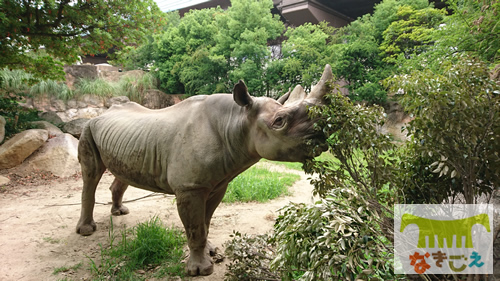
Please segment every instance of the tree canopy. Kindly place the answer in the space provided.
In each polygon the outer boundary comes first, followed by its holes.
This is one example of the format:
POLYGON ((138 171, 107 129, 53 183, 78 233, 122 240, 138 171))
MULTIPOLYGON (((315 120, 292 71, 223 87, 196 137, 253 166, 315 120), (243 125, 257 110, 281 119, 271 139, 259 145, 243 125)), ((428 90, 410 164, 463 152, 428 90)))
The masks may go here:
POLYGON ((40 77, 60 78, 63 74, 61 65, 75 63, 80 55, 90 55, 107 52, 111 47, 120 48, 133 44, 140 44, 145 34, 160 28, 163 23, 162 13, 153 0, 138 1, 119 0, 113 1, 100 0, 74 1, 66 0, 32 1, 2 0, 0 4, 0 53, 0 67, 17 68, 22 68, 40 77))

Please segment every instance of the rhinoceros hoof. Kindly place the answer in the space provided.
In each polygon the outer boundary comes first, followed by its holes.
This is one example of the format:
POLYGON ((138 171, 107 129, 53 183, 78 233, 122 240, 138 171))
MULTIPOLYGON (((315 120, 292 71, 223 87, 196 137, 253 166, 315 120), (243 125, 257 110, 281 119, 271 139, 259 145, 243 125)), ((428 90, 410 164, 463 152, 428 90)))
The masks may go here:
POLYGON ((90 222, 92 223, 84 224, 83 223, 81 224, 79 223, 76 230, 78 234, 85 236, 91 235, 94 231, 95 232, 97 227, 95 222, 93 221, 90 222))
POLYGON ((198 258, 191 256, 190 257, 188 261, 186 270, 188 275, 195 276, 200 275, 204 275, 204 276, 212 274, 214 269, 213 266, 212 259, 205 255, 202 256, 204 257, 198 258))
POLYGON ((111 209, 111 211, 112 215, 116 216, 125 215, 129 213, 129 209, 123 205, 118 208, 113 206, 111 209))

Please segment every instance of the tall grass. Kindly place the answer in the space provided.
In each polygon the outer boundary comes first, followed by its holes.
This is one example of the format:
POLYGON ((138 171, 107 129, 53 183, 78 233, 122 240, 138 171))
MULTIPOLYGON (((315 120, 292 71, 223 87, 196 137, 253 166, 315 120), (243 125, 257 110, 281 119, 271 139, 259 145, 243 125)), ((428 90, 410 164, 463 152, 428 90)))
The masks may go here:
POLYGON ((118 82, 117 87, 120 94, 129 97, 130 100, 138 102, 142 102, 142 98, 147 90, 156 88, 156 79, 153 75, 149 73, 145 73, 142 77, 136 78, 138 77, 126 76, 122 77, 118 82))
POLYGON ((79 96, 87 95, 91 95, 98 96, 104 98, 111 97, 117 95, 118 89, 114 83, 110 83, 105 80, 101 78, 95 79, 85 79, 80 79, 75 88, 76 94, 79 96))
POLYGON ((236 177, 229 185, 226 193, 222 201, 227 203, 238 202, 250 202, 252 201, 265 202, 283 195, 288 195, 289 193, 288 188, 301 178, 297 174, 272 172, 264 168, 260 168, 254 166, 236 177))
POLYGON ((33 79, 33 75, 26 72, 22 70, 9 70, 5 68, 0 71, 0 87, 4 90, 8 92, 18 93, 28 91, 30 87, 29 82, 33 79))
POLYGON ((57 82, 53 80, 47 79, 49 80, 44 80, 40 81, 34 85, 30 89, 30 96, 53 96, 59 99, 68 100, 74 96, 74 92, 69 89, 66 84, 61 82, 57 82))
POLYGON ((129 99, 140 103, 147 90, 156 88, 156 79, 152 74, 148 73, 138 77, 125 75, 117 82, 109 82, 101 78, 95 79, 87 79, 83 78, 78 80, 73 91, 69 89, 65 83, 52 80, 35 81, 33 75, 21 70, 12 70, 4 69, 0 71, 0 88, 8 92, 17 94, 20 93, 28 93, 34 97, 44 96, 67 100, 73 98, 78 98, 85 95, 92 95, 105 98, 122 95, 129 97, 129 99))

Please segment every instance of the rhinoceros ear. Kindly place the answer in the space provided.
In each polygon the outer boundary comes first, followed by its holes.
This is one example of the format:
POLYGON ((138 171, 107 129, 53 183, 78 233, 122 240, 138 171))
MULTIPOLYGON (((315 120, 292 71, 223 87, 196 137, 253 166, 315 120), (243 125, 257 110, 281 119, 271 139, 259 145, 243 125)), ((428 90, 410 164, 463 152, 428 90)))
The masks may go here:
POLYGON ((246 84, 241 80, 239 80, 239 82, 234 86, 233 93, 233 98, 235 102, 239 105, 243 107, 246 106, 251 106, 253 102, 252 97, 249 95, 246 84))
POLYGON ((277 100, 279 103, 283 105, 288 99, 290 95, 291 91, 290 89, 292 88, 289 88, 289 91, 282 96, 277 100))

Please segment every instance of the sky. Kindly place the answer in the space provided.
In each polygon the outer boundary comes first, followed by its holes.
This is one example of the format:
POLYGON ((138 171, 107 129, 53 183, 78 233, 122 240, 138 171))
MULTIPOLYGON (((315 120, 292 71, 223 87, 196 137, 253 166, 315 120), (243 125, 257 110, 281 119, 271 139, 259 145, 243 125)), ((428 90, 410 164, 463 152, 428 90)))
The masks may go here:
POLYGON ((166 12, 177 10, 184 7, 189 6, 195 5, 201 3, 211 1, 209 0, 154 0, 157 4, 161 11, 166 12))

